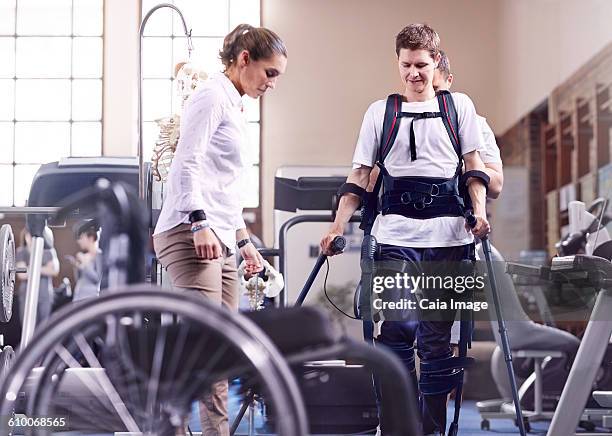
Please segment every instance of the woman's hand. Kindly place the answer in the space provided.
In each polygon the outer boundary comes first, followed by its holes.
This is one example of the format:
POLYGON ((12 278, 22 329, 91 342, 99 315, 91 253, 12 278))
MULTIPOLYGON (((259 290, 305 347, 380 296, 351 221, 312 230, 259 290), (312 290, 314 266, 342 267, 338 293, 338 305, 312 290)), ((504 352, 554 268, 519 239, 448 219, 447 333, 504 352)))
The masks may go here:
POLYGON ((263 258, 253 244, 249 242, 240 249, 240 253, 245 261, 245 277, 249 277, 263 270, 263 258))
POLYGON ((196 253, 198 257, 209 260, 216 259, 222 256, 222 251, 221 245, 217 237, 209 227, 193 232, 193 239, 196 253))

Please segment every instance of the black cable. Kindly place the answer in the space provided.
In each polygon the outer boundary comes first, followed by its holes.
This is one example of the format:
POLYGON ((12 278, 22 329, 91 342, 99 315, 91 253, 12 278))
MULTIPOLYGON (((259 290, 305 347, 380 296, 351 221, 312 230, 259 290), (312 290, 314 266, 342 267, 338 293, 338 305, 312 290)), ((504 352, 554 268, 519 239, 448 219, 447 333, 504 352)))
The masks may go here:
POLYGON ((326 287, 329 271, 330 270, 328 257, 327 259, 326 257, 326 267, 327 267, 323 285, 324 294, 331 305, 337 310, 345 316, 351 319, 356 320, 360 320, 360 318, 354 317, 348 314, 341 309, 332 301, 327 292, 327 288, 326 287))
POLYGON ((190 435, 191 436, 193 436, 193 434, 191 430, 189 425, 188 424, 187 428, 190 435))

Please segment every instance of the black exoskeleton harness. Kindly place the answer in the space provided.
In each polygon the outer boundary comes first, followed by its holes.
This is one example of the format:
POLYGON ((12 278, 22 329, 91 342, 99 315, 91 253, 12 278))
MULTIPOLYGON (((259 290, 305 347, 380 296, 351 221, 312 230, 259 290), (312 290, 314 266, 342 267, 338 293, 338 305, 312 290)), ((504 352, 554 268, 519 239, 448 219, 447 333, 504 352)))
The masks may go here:
POLYGON ((402 95, 392 94, 387 99, 380 145, 377 155, 377 164, 381 170, 373 190, 365 195, 362 213, 362 229, 369 232, 379 211, 384 215, 396 214, 411 218, 425 219, 443 216, 463 216, 466 209, 460 184, 460 178, 463 161, 459 139, 457 111, 449 91, 442 91, 436 95, 441 112, 432 112, 414 113, 401 111, 402 95), (454 175, 451 179, 428 177, 394 177, 389 174, 384 165, 384 161, 391 151, 399 130, 400 120, 404 117, 410 117, 410 154, 412 162, 417 159, 414 123, 429 119, 441 118, 458 158, 458 164, 454 175), (382 184, 383 192, 379 205, 379 192, 382 184))

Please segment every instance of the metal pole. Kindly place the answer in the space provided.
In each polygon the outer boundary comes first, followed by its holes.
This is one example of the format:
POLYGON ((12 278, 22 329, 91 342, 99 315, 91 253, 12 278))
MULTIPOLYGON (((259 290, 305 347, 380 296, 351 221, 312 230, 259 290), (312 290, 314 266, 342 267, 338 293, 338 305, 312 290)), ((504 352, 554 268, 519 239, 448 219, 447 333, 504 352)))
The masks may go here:
POLYGON ((40 278, 44 245, 44 241, 42 237, 32 237, 30 261, 29 263, 25 305, 20 350, 24 350, 31 340, 36 326, 37 311, 39 296, 39 292, 40 278))
POLYGON ((513 397, 515 411, 516 415, 517 425, 522 436, 526 435, 525 423, 523 418, 517 386, 516 379, 512 364, 512 356, 505 323, 501 309, 498 293, 497 284, 492 259, 490 242, 486 236, 480 239, 481 241, 490 281, 491 291, 498 323, 498 329, 504 354, 513 397))
POLYGON ((139 179, 139 196, 141 199, 145 199, 144 186, 144 176, 143 138, 142 135, 143 128, 142 103, 142 60, 142 44, 144 31, 149 18, 157 10, 163 8, 169 8, 177 12, 181 19, 184 29, 185 36, 187 37, 188 48, 189 54, 192 50, 191 37, 191 30, 188 30, 187 24, 181 11, 174 5, 166 3, 162 3, 155 6, 147 12, 140 26, 139 34, 138 55, 139 59, 138 68, 138 141, 139 179))

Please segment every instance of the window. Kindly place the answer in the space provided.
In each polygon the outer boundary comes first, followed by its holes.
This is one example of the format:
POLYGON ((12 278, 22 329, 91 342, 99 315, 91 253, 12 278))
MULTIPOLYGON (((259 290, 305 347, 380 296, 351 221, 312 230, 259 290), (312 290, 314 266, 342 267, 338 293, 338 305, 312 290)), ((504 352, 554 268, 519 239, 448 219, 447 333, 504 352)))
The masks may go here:
POLYGON ((72 156, 99 156, 101 152, 103 41, 103 0, 1 0, 0 5, 0 108, 0 186, 8 188, 0 190, 0 205, 24 206, 32 179, 41 164, 72 156))
MULTIPOLYGON (((173 78, 174 68, 177 63, 188 60, 187 43, 180 17, 175 11, 166 8, 155 11, 148 20, 143 37, 143 133, 144 158, 149 161, 159 130, 155 120, 180 112, 180 98, 174 87, 173 78)), ((170 2, 180 9, 192 34, 193 50, 190 61, 197 67, 202 69, 209 74, 223 70, 223 66, 218 56, 225 35, 240 23, 246 23, 256 26, 260 26, 260 0, 174 0, 170 2)), ((245 208, 259 208, 260 109, 258 101, 245 96, 243 99, 248 120, 253 154, 251 161, 256 163, 249 169, 245 208)), ((142 0, 142 18, 160 1, 154 0, 142 0)))

